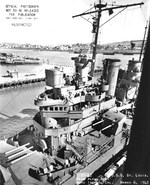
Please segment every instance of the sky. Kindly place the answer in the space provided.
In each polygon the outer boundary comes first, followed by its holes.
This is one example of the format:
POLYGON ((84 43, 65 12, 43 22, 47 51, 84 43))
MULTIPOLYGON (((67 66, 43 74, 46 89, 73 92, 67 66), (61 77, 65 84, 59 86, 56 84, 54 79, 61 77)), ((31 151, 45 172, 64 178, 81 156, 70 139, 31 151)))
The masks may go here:
MULTIPOLYGON (((71 44, 80 43, 92 43, 92 24, 80 17, 72 18, 73 15, 79 14, 84 12, 92 7, 94 2, 98 0, 0 0, 0 22, 1 26, 0 33, 0 43, 4 42, 15 43, 19 43, 23 44, 25 43, 47 45, 71 44), (35 16, 25 16, 21 15, 25 10, 27 5, 39 5, 38 11, 36 7, 29 10, 36 9, 35 16), (11 4, 14 7, 10 7, 11 4), (21 12, 18 10, 21 9, 21 12)), ((137 7, 128 8, 126 11, 124 11, 116 17, 100 28, 99 40, 98 43, 103 44, 121 41, 132 40, 142 40, 143 38, 145 26, 149 16, 148 11, 149 6, 148 3, 149 0, 142 0, 145 4, 141 8, 137 7)), ((136 3, 141 2, 141 0, 108 0, 102 2, 110 4, 110 3, 114 2, 118 5, 136 3)), ((104 23, 109 18, 108 12, 104 12, 102 15, 101 23, 104 23)), ((114 11, 115 14, 122 9, 114 11)), ((89 18, 89 14, 83 18, 89 18)), ((33 12, 26 12, 29 13, 35 13, 33 12)))

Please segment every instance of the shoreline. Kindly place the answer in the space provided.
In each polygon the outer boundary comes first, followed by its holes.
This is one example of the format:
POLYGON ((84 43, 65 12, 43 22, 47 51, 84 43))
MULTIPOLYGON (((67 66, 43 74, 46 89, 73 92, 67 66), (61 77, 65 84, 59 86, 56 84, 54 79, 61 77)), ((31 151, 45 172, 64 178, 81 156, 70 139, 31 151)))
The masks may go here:
MULTIPOLYGON (((97 54, 106 54, 104 53, 113 54, 140 54, 141 50, 136 50, 132 49, 134 50, 129 49, 123 50, 109 50, 111 49, 107 50, 101 50, 97 49, 97 54)), ((35 51, 43 51, 58 52, 70 52, 75 54, 79 54, 80 53, 75 53, 75 51, 71 50, 65 50, 49 49, 50 50, 42 49, 26 48, 1 48, 3 51, 3 49, 6 50, 4 49, 17 50, 24 50, 22 51, 27 50, 29 50, 34 52, 35 51)))

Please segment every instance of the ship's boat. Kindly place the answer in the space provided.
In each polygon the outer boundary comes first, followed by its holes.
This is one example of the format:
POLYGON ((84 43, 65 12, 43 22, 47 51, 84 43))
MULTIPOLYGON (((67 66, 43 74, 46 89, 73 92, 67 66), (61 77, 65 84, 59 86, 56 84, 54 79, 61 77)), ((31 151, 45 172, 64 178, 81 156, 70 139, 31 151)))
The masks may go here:
POLYGON ((3 55, 1 54, 2 56, 0 60, 1 61, 0 63, 6 65, 18 65, 33 64, 42 64, 42 63, 39 59, 39 58, 26 57, 16 56, 13 54, 8 54, 4 55, 3 53, 3 55))

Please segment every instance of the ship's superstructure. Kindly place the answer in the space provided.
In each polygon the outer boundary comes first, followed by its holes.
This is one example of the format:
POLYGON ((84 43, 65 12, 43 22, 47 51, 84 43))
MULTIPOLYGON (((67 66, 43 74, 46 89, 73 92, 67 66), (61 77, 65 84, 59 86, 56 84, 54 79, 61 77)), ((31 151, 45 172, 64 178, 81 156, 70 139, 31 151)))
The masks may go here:
MULTIPOLYGON (((56 72, 57 76, 52 80, 52 78, 46 80, 48 85, 54 86, 49 92, 50 94, 46 93, 44 97, 36 99, 35 104, 40 107, 40 111, 34 118, 34 137, 39 146, 48 154, 54 157, 54 160, 62 164, 60 169, 56 164, 52 171, 48 171, 47 174, 51 174, 50 182, 57 180, 60 182, 67 178, 72 178, 74 182, 78 181, 75 177, 77 175, 79 179, 80 173, 88 172, 90 175, 97 169, 108 161, 114 155, 124 148, 128 141, 128 129, 126 122, 126 115, 116 111, 116 101, 115 92, 120 63, 120 60, 116 59, 106 59, 104 62, 105 73, 102 74, 101 79, 101 84, 99 81, 96 85, 89 84, 83 87, 77 88, 75 86, 66 84, 68 92, 64 91, 65 86, 61 87, 62 83, 61 81, 63 76, 60 72, 56 72), (53 92, 57 96, 50 101, 53 92)), ((54 71, 46 71, 46 73, 54 73, 54 71)), ((86 175, 82 180, 83 182, 87 177, 86 175)))
MULTIPOLYGON (((118 98, 120 96, 115 96, 116 88, 120 82, 120 79, 118 82, 118 73, 120 77, 120 60, 107 58, 103 62, 103 72, 95 84, 93 84, 89 81, 85 82, 81 75, 82 71, 70 80, 70 76, 65 76, 62 71, 57 68, 52 70, 46 70, 46 84, 47 89, 35 99, 35 104, 39 107, 39 111, 33 119, 33 125, 29 127, 26 131, 19 133, 13 138, 8 139, 7 142, 17 147, 24 144, 26 132, 32 134, 32 144, 36 142, 36 148, 44 153, 46 165, 42 166, 33 160, 33 165, 38 169, 35 174, 37 180, 33 180, 40 183, 50 183, 67 184, 70 182, 73 184, 79 184, 83 181, 86 181, 92 174, 119 152, 128 144, 131 125, 128 125, 127 116, 119 111, 121 110, 132 109, 133 102, 127 104, 125 101, 118 98)), ((29 155, 23 153, 26 149, 22 151, 18 149, 20 153, 13 154, 13 161, 9 160, 9 164, 6 160, 2 159, 6 166, 11 167, 12 171, 16 169, 16 161, 24 159, 24 164, 29 155)), ((129 66, 126 74, 129 74, 129 67, 132 73, 133 68, 137 67, 137 62, 134 63, 129 60, 129 66)), ((32 173, 29 173, 29 180, 33 178, 32 173)), ((33 158, 34 153, 30 153, 30 158, 33 158)), ((43 157, 36 153, 37 156, 43 157)), ((33 171, 32 167, 29 171, 33 171)), ((128 93, 129 89, 125 92, 128 93)), ((78 67, 80 65, 74 65, 78 67)))

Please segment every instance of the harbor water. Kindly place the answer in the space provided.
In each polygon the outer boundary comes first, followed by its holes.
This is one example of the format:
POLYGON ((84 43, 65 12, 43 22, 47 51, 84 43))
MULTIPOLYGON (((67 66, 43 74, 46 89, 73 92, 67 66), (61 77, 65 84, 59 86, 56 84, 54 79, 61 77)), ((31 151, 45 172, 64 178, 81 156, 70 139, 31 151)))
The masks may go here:
MULTIPOLYGON (((1 140, 4 136, 8 137, 18 132, 27 126, 32 124, 32 118, 36 113, 38 111, 38 107, 34 105, 34 98, 44 91, 45 86, 45 82, 39 82, 41 83, 30 84, 19 87, 15 87, 7 89, 0 90, 0 126, 1 130, 0 135, 1 140)), ((74 64, 70 57, 77 55, 72 53, 66 52, 43 51, 20 50, 0 49, 0 52, 12 53, 21 56, 26 56, 35 58, 39 58, 44 63, 40 65, 0 65, 0 72, 1 76, 7 73, 8 70, 17 70, 20 74, 33 73, 44 73, 45 69, 50 65, 63 66, 61 67, 68 66, 73 67, 74 64)), ((121 60, 121 67, 125 69, 127 68, 128 61, 134 58, 135 60, 139 60, 139 55, 124 55, 118 54, 109 56, 109 55, 98 54, 96 61, 96 68, 101 67, 102 65, 102 61, 106 58, 115 58, 121 60)))

